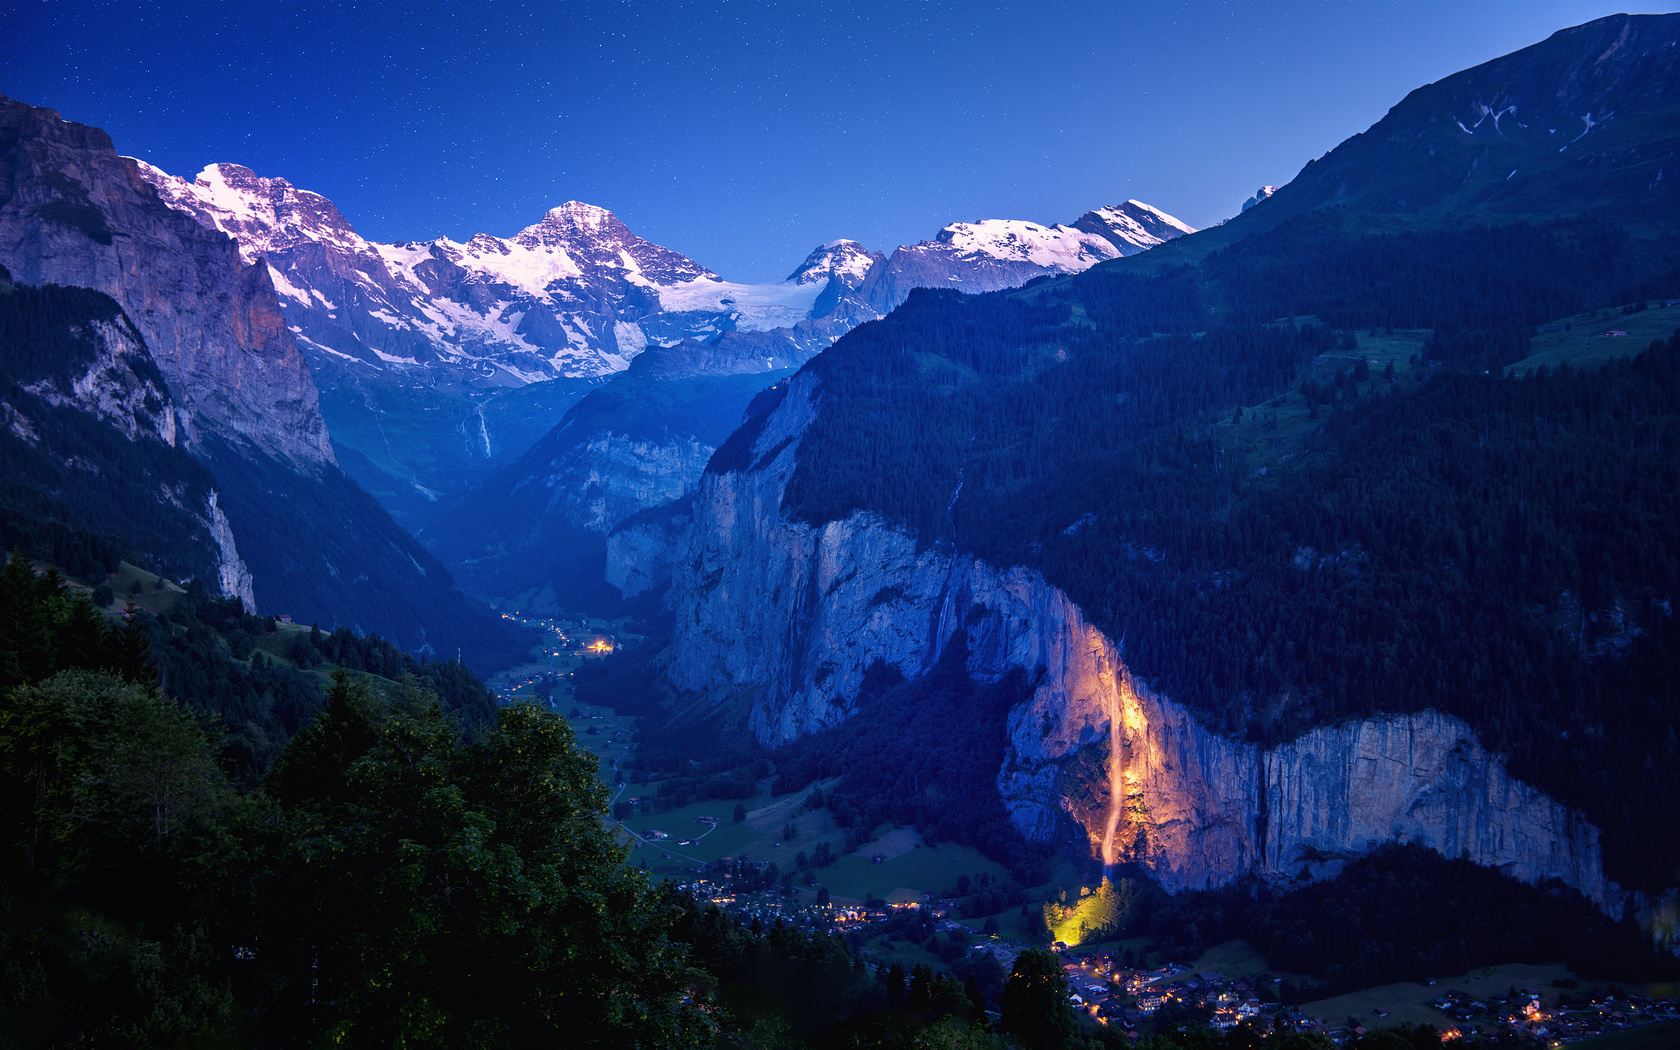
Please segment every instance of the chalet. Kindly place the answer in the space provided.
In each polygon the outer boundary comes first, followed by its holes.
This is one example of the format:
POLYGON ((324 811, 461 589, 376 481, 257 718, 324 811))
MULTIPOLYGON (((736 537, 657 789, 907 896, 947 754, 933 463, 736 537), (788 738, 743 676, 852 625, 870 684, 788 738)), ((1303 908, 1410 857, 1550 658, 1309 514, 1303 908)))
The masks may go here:
POLYGON ((1151 989, 1140 992, 1137 996, 1138 1009, 1145 1014, 1151 1014, 1158 1010, 1173 998, 1165 991, 1151 989))

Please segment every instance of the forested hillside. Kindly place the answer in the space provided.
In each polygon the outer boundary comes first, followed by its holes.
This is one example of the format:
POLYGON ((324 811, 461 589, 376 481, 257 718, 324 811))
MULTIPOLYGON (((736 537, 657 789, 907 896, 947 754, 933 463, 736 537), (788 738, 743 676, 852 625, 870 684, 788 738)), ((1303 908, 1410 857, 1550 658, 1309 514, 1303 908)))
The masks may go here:
MULTIPOLYGON (((483 687, 458 665, 417 665, 379 639, 296 631, 296 670, 263 655, 265 622, 193 588, 139 593, 135 598, 174 605, 163 622, 133 608, 110 624, 83 588, 14 556, 0 579, 0 1046, 583 1046, 704 1047, 708 1046, 997 1047, 983 1011, 1002 989, 993 963, 986 989, 923 965, 872 972, 840 936, 783 923, 748 923, 635 870, 603 822, 607 792, 565 718, 529 703, 489 709, 483 687), (265 727, 232 720, 267 717, 284 747, 254 767, 247 734, 265 727), (308 669, 318 657, 340 662, 323 697, 308 669)), ((895 928, 927 941, 932 921, 920 909, 894 917, 895 928)), ((744 866, 738 888, 773 877, 744 866)))
POLYGON ((888 319, 860 328, 807 367, 821 379, 821 409, 802 441, 784 504, 789 515, 816 524, 865 508, 1004 565, 1036 566, 1122 646, 1128 666, 1220 731, 1271 744, 1344 717, 1435 708, 1463 717, 1528 780, 1583 810, 1603 829, 1611 877, 1654 888, 1670 884, 1680 846, 1647 832, 1678 804, 1673 600, 1680 586, 1676 454, 1680 433, 1680 344, 1668 339, 1603 368, 1539 370, 1504 378, 1498 367, 1525 355, 1533 325, 1587 308, 1636 309, 1674 283, 1671 249, 1589 222, 1347 234, 1335 213, 1310 216, 1215 255, 1202 268, 1141 277, 1105 267, 1008 295, 920 294, 888 319), (1373 369, 1359 345, 1397 326, 1424 330, 1413 358, 1373 369), (1311 409, 1305 425, 1279 429, 1277 415, 1311 409))

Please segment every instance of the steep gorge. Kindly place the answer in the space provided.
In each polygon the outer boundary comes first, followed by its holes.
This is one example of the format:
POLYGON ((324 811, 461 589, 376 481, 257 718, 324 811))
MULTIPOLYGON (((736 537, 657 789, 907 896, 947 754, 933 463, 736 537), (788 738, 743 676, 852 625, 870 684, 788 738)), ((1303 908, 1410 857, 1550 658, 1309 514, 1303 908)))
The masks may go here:
MULTIPOLYGON (((847 719, 869 668, 879 661, 912 678, 931 668, 958 629, 965 630, 970 674, 993 681, 1015 666, 1038 676, 1031 699, 1012 710, 998 788, 1015 824, 1028 838, 1043 842, 1082 836, 1104 864, 1139 862, 1170 891, 1218 886, 1247 873, 1280 879, 1333 873, 1338 861, 1386 841, 1414 842, 1536 882, 1559 878, 1608 910, 1620 910, 1621 891, 1603 875, 1597 829, 1575 812, 1508 774, 1503 760, 1482 747, 1468 724, 1433 711, 1372 717, 1319 727, 1270 750, 1220 736, 1203 728, 1185 708, 1155 693, 1128 670, 1121 651, 1067 596, 1030 569, 996 567, 947 547, 930 546, 866 511, 815 527, 784 518, 780 507, 801 436, 816 414, 820 381, 808 371, 792 379, 781 402, 758 423, 743 468, 706 474, 673 555, 671 683, 696 701, 740 715, 760 741, 771 747, 847 719)), ((614 547, 620 579, 638 570, 626 560, 647 546, 614 547)))

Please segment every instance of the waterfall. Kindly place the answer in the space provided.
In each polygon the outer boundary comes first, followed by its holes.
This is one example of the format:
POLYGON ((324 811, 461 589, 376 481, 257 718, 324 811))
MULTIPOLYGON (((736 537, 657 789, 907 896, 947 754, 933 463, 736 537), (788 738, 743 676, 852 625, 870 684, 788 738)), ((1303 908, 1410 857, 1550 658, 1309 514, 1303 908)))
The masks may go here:
POLYGON ((1121 702, 1119 683, 1115 683, 1116 688, 1104 689, 1104 705, 1109 721, 1110 753, 1108 757, 1108 776, 1110 799, 1106 817, 1102 851, 1103 874, 1106 879, 1117 860, 1115 842, 1124 800, 1121 702))
POLYGON ((479 433, 487 459, 492 457, 492 449, 482 404, 477 404, 475 408, 476 420, 478 424, 479 433))

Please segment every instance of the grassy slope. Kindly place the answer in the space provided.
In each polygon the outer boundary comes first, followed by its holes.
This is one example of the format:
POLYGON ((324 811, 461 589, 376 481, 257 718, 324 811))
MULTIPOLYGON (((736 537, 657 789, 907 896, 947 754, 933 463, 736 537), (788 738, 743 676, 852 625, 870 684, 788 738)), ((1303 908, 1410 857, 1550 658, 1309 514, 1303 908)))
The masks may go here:
POLYGON ((1568 330, 1556 332, 1543 331, 1533 338, 1531 355, 1507 367, 1507 374, 1520 374, 1542 365, 1554 367, 1566 361, 1576 367, 1595 367, 1615 357, 1636 355, 1646 349, 1654 339, 1671 337, 1680 326, 1680 305, 1660 306, 1630 315, 1608 312, 1596 318, 1590 313, 1559 319, 1544 328, 1568 326, 1568 330), (1610 337, 1605 334, 1613 330, 1626 331, 1626 336, 1610 337))
POLYGON ((1671 1050, 1680 1044, 1680 1022, 1665 1022, 1652 1025, 1609 1033, 1573 1044, 1579 1050, 1671 1050))
POLYGON ((1445 1028, 1452 1023, 1447 1016, 1429 1004, 1449 989, 1461 990, 1475 997, 1504 995, 1510 988, 1538 988, 1548 1006, 1555 1005, 1559 993, 1551 982, 1574 977, 1562 964, 1541 965, 1512 963, 1478 969, 1467 975, 1440 978, 1434 987, 1408 982, 1379 986, 1304 1004, 1301 1011, 1336 1025, 1351 1016, 1367 1027, 1389 1026, 1407 1023, 1423 1023, 1445 1028), (1388 1010, 1388 1016, 1379 1018, 1373 1011, 1379 1007, 1388 1010))

